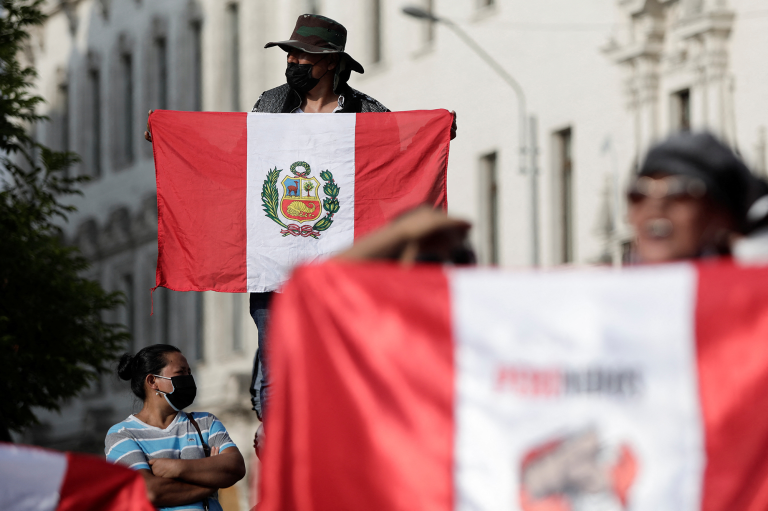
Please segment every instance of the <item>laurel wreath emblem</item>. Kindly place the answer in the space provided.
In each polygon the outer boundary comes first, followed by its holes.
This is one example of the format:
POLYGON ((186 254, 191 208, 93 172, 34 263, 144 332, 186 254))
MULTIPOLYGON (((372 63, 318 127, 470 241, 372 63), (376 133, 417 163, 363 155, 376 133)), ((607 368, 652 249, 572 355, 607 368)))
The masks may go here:
MULTIPOLYGON (((340 208, 338 197, 340 190, 339 185, 335 183, 332 173, 328 170, 320 172, 320 177, 324 182, 323 191, 326 196, 323 200, 323 205, 326 215, 318 220, 313 226, 299 226, 295 224, 285 224, 278 215, 280 199, 277 184, 281 169, 275 168, 268 171, 267 176, 263 184, 261 196, 263 208, 266 216, 282 227, 281 233, 283 237, 290 235, 318 239, 322 232, 330 228, 333 223, 333 218, 340 208)), ((299 161, 291 164, 290 171, 297 177, 307 177, 311 174, 310 166, 305 162, 299 161), (304 167, 304 172, 297 172, 296 167, 304 167)))
POLYGON ((290 168, 290 171, 297 177, 307 177, 310 175, 311 171, 310 167, 307 163, 302 161, 298 161, 293 163, 290 168), (295 171, 297 167, 303 167, 305 170, 302 172, 295 171))

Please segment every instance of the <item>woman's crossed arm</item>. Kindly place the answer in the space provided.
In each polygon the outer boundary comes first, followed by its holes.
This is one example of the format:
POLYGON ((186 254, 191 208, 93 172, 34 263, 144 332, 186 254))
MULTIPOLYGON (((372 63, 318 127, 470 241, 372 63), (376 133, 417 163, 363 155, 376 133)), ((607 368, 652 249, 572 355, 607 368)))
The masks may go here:
POLYGON ((160 477, 209 488, 225 488, 231 486, 244 477, 246 472, 244 461, 242 455, 236 447, 227 448, 224 452, 218 454, 218 448, 213 447, 210 457, 190 460, 180 459, 154 459, 149 461, 153 474, 160 477))

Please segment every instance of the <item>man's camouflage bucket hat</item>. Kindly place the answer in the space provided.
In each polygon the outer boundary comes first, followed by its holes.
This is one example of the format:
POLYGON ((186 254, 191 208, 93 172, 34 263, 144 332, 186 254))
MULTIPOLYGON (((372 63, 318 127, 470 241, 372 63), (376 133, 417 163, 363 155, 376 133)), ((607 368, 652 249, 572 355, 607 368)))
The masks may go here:
POLYGON ((332 19, 323 16, 311 14, 304 14, 299 16, 292 34, 289 40, 266 43, 265 48, 278 46, 288 53, 292 47, 306 53, 317 54, 340 53, 345 56, 348 63, 348 68, 362 74, 364 70, 362 66, 344 51, 347 37, 347 31, 345 27, 332 19))

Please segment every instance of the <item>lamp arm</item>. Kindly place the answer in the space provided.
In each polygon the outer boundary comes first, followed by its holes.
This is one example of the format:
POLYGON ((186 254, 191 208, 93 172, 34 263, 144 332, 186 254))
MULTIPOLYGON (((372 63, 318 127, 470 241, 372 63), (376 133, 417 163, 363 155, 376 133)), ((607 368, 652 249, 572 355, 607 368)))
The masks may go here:
POLYGON ((489 54, 468 35, 468 34, 452 21, 445 18, 440 18, 439 22, 443 23, 447 26, 475 52, 479 56, 515 91, 518 103, 519 124, 518 122, 520 159, 520 170, 521 174, 526 174, 526 127, 527 123, 526 110, 526 99, 522 88, 518 82, 489 54))

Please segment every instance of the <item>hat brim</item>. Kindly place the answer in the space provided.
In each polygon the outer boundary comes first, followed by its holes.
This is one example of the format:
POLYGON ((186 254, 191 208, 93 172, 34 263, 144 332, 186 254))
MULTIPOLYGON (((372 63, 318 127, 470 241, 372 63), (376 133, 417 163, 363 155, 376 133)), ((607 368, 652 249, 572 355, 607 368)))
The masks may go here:
POLYGON ((277 46, 287 52, 289 52, 291 48, 312 54, 342 54, 349 60, 349 69, 357 72, 363 75, 364 71, 363 66, 344 51, 319 47, 295 40, 285 40, 287 41, 270 42, 266 44, 264 48, 268 48, 277 46))

